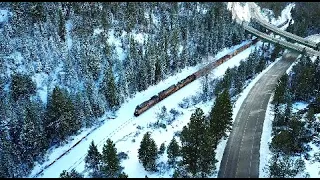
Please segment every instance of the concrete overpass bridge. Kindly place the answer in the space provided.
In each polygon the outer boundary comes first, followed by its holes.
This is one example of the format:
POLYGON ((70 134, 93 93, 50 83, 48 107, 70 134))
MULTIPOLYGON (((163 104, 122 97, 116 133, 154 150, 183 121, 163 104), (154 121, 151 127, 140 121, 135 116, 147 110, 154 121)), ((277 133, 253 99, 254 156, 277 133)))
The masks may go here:
POLYGON ((255 4, 253 3, 249 3, 249 5, 251 12, 252 17, 261 25, 267 29, 285 38, 291 39, 292 40, 296 42, 312 48, 319 50, 320 43, 318 43, 308 40, 304 38, 291 33, 286 31, 284 31, 273 25, 267 22, 261 17, 260 13, 256 11, 257 9, 255 4))
POLYGON ((247 23, 243 23, 243 26, 245 30, 266 41, 272 43, 277 44, 284 48, 292 50, 297 52, 302 53, 305 51, 307 55, 312 56, 320 56, 320 52, 313 49, 309 47, 304 47, 298 44, 294 44, 287 41, 282 40, 278 38, 271 37, 270 35, 263 33, 254 28, 250 26, 249 27, 247 23))

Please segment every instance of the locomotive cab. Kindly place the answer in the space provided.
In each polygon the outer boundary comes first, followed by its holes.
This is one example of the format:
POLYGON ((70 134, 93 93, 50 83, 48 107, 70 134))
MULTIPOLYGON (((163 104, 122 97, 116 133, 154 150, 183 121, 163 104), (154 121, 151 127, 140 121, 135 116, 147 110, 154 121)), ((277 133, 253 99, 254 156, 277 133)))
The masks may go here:
POLYGON ((137 116, 135 117, 139 116, 139 114, 138 110, 140 109, 139 105, 137 106, 136 107, 136 108, 134 112, 134 116, 137 116))

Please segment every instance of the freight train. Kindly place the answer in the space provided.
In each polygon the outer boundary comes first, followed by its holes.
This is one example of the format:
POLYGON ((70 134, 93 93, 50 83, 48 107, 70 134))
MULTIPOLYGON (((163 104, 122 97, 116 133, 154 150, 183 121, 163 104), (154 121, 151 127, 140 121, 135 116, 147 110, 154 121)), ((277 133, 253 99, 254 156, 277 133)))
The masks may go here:
POLYGON ((209 64, 203 68, 196 72, 190 75, 176 84, 171 86, 164 90, 160 92, 156 95, 152 97, 148 100, 144 102, 137 106, 136 107, 134 114, 136 116, 138 116, 159 102, 174 93, 187 85, 202 76, 206 74, 214 68, 215 68, 228 60, 257 42, 255 38, 254 40, 247 43, 243 45, 234 51, 209 64))
MULTIPOLYGON (((256 44, 258 42, 258 38, 255 38, 241 46, 232 52, 209 64, 203 68, 196 72, 190 75, 176 84, 171 86, 150 98, 150 99, 144 102, 137 106, 134 112, 134 116, 138 116, 149 109, 156 104, 172 94, 184 87, 195 80, 211 71, 213 69, 230 59, 246 49, 252 45, 256 44)), ((288 20, 285 22, 277 27, 281 27, 285 25, 288 21, 288 20)), ((271 32, 267 33, 270 34, 271 32)))

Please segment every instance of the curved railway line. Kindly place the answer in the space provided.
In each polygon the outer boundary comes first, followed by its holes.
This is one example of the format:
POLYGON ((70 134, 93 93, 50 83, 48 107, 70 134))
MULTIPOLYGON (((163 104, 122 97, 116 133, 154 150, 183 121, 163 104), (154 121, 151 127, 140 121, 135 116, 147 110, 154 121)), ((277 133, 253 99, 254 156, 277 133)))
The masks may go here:
MULTIPOLYGON (((175 85, 170 86, 170 87, 162 92, 164 96, 158 99, 158 101, 150 102, 150 100, 153 101, 155 96, 154 95, 152 100, 152 98, 144 102, 137 106, 134 115, 138 116, 159 102, 192 82, 202 76, 206 74, 211 70, 215 68, 233 57, 258 42, 258 38, 255 38, 250 41, 215 61, 207 65, 203 68, 184 79, 179 82, 175 85), (141 111, 138 110, 143 108, 140 106, 144 104, 143 107, 148 106, 141 111)), ((97 126, 90 131, 83 137, 73 145, 66 151, 60 155, 60 156, 50 163, 44 166, 39 172, 32 176, 32 178, 35 178, 42 174, 42 173, 65 155, 67 154, 82 141, 87 138, 90 134, 102 126, 97 126)), ((102 140, 97 144, 98 147, 102 146, 106 139, 112 137, 116 133, 123 129, 123 128, 131 123, 137 117, 133 117, 126 121, 109 134, 102 140)), ((83 161, 87 153, 82 156, 67 169, 67 171, 74 169, 83 161)), ((279 27, 284 26, 288 21, 288 20, 278 26, 279 27)), ((109 119, 115 119, 113 118, 106 118, 109 119)))

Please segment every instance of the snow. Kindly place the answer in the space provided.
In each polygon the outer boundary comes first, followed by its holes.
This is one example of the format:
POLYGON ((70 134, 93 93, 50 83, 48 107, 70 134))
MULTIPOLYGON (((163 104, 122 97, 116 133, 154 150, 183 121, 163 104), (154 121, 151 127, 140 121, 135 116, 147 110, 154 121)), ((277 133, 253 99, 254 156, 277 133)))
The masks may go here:
POLYGON ((14 52, 5 57, 4 57, 8 63, 7 65, 6 63, 7 69, 6 75, 7 74, 11 74, 17 72, 23 74, 24 74, 28 73, 25 66, 24 62, 24 58, 20 52, 16 51, 14 51, 14 52))
POLYGON ((152 16, 151 14, 152 18, 153 25, 154 23, 157 27, 158 26, 160 21, 159 18, 157 18, 152 12, 152 16))
POLYGON ((144 36, 148 36, 141 33, 136 33, 138 34, 133 34, 134 40, 141 44, 143 44, 144 40, 144 36))
MULTIPOLYGON (((273 98, 273 94, 271 98, 270 98, 266 112, 265 120, 264 122, 262 135, 260 145, 260 157, 259 174, 259 178, 268 178, 268 175, 265 171, 266 166, 271 158, 272 157, 272 153, 269 148, 269 143, 271 143, 272 138, 271 134, 272 130, 272 122, 274 118, 274 113, 272 109, 272 105, 271 102, 273 98)), ((319 170, 320 164, 320 162, 312 162, 312 160, 304 160, 306 168, 305 172, 309 174, 311 178, 320 177, 319 174, 320 168, 319 170)), ((293 104, 293 113, 297 111, 298 110, 304 109, 308 104, 304 102, 297 102, 293 104)), ((309 144, 312 149, 308 154, 309 154, 311 158, 316 153, 320 152, 320 147, 316 146, 311 141, 309 144)), ((298 157, 293 157, 294 160, 298 157)))
POLYGON ((180 44, 178 54, 179 56, 182 52, 184 47, 181 45, 180 44))
POLYGON ((31 79, 35 82, 37 90, 37 93, 40 97, 41 101, 45 104, 47 103, 47 94, 48 96, 47 91, 48 91, 47 87, 48 75, 46 73, 42 72, 41 73, 37 73, 32 76, 31 79))
POLYGON ((304 102, 296 102, 292 104, 292 112, 294 113, 300 110, 305 109, 308 105, 308 103, 304 102))
MULTIPOLYGON (((212 106, 213 102, 208 102, 203 104, 199 104, 194 107, 187 109, 181 109, 177 104, 182 101, 182 99, 199 93, 199 87, 201 87, 201 79, 196 80, 176 93, 165 99, 138 117, 133 117, 133 113, 136 106, 158 93, 162 90, 181 80, 192 73, 198 70, 202 65, 197 65, 199 66, 185 68, 182 72, 168 78, 142 92, 137 94, 122 105, 120 109, 116 112, 117 116, 116 119, 106 121, 86 138, 68 153, 47 169, 46 169, 41 177, 58 177, 63 170, 70 170, 75 167, 77 171, 82 172, 84 171, 84 158, 92 139, 98 146, 100 152, 102 149, 102 145, 106 142, 107 138, 111 138, 116 144, 117 152, 128 152, 129 156, 129 159, 123 161, 122 164, 125 168, 125 172, 131 177, 143 177, 147 174, 138 161, 137 156, 137 150, 143 135, 148 130, 152 130, 147 128, 147 124, 157 121, 156 114, 162 106, 166 106, 168 111, 173 108, 183 112, 183 114, 177 120, 173 122, 172 126, 167 126, 167 130, 161 129, 153 130, 152 137, 155 139, 158 146, 166 140, 166 144, 172 139, 174 131, 181 130, 189 121, 190 116, 196 107, 201 107, 205 113, 208 113, 212 106), (136 138, 135 136, 135 143, 132 142, 132 137, 137 130, 136 127, 138 125, 144 128, 136 138)), ((254 46, 247 49, 220 66, 213 70, 209 76, 217 77, 223 75, 227 68, 239 65, 240 61, 246 58, 254 48, 254 46)), ((48 160, 42 167, 56 159, 63 152, 64 152, 87 132, 91 130, 86 130, 79 135, 75 136, 71 143, 57 148, 49 155, 48 160)), ((229 53, 231 49, 224 49, 219 55, 223 55, 229 53)), ((41 167, 37 166, 32 173, 31 177, 39 171, 41 167)), ((218 153, 223 154, 224 147, 219 145, 218 153)), ((156 174, 153 174, 148 177, 160 176, 156 174)), ((162 176, 170 177, 171 176, 167 173, 162 176)), ((106 116, 100 119, 105 119, 106 116)))
POLYGON ((243 21, 250 22, 251 17, 250 13, 250 9, 248 3, 238 2, 228 2, 227 8, 232 12, 232 18, 235 19, 239 23, 243 21), (244 5, 244 6, 242 5, 243 3, 244 5))
POLYGON ((93 33, 93 37, 94 36, 101 34, 101 32, 104 32, 104 29, 100 28, 95 28, 93 33))
POLYGON ((9 17, 12 16, 12 13, 7 10, 0 10, 0 23, 4 23, 7 22, 9 17))
POLYGON ((67 40, 67 44, 69 51, 72 47, 72 39, 70 33, 72 30, 72 24, 71 20, 68 20, 66 23, 65 27, 67 32, 66 35, 67 40))
POLYGON ((305 39, 313 41, 317 43, 320 42, 320 34, 315 34, 311 35, 305 38, 305 39))
POLYGON ((279 25, 283 22, 285 22, 288 18, 289 22, 292 18, 291 14, 291 10, 295 7, 295 4, 293 3, 288 4, 283 10, 282 9, 281 16, 277 17, 277 19, 274 18, 274 16, 271 20, 271 23, 275 25, 279 25))
MULTIPOLYGON (((108 45, 115 46, 115 50, 119 60, 121 61, 125 59, 126 58, 126 54, 121 46, 122 46, 121 40, 120 39, 115 37, 114 34, 114 29, 110 29, 112 30, 108 31, 108 38, 107 42, 110 44, 108 45)), ((124 30, 121 36, 122 37, 126 35, 126 33, 124 30)))
MULTIPOLYGON (((306 167, 306 172, 309 173, 309 174, 311 178, 319 178, 320 176, 319 171, 320 173, 320 162, 312 162, 312 160, 308 160, 310 161, 304 159, 304 160, 306 167)), ((309 157, 313 157, 315 153, 319 153, 320 151, 320 147, 315 145, 316 144, 310 143, 309 144, 312 149, 308 154, 311 156, 309 157)))
MULTIPOLYGON (((291 66, 286 70, 286 73, 289 74, 293 67, 295 65, 299 62, 298 61, 294 61, 296 62, 293 62, 291 66)), ((296 58, 299 59, 302 55, 301 54, 296 58)))
POLYGON ((60 63, 50 75, 44 72, 35 73, 35 74, 31 76, 32 81, 35 82, 36 86, 36 94, 39 95, 40 98, 43 103, 46 104, 47 102, 48 92, 48 88, 50 91, 59 83, 58 75, 64 73, 63 70, 63 63, 60 63), (52 81, 49 82, 49 78, 52 77, 52 81), (51 87, 52 89, 50 89, 51 87))
POLYGON ((272 130, 272 121, 274 117, 274 113, 272 110, 272 104, 271 104, 273 97, 273 93, 271 97, 270 97, 268 105, 266 110, 264 123, 263 125, 263 129, 261 137, 260 146, 260 153, 259 172, 259 178, 266 177, 264 178, 268 177, 266 171, 264 170, 268 162, 270 158, 271 160, 272 154, 269 148, 269 143, 271 143, 272 138, 271 134, 272 130))

